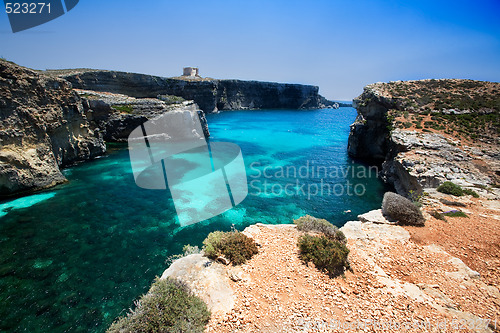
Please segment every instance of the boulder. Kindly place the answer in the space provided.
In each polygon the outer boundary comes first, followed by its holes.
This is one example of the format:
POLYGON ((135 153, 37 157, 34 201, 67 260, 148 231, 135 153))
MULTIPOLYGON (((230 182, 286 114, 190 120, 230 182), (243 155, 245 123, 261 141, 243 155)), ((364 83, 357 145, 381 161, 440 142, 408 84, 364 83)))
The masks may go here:
POLYGON ((358 219, 362 222, 367 222, 383 224, 394 224, 398 222, 394 220, 393 221, 390 217, 382 215, 382 210, 380 209, 376 209, 378 210, 373 210, 368 212, 364 214, 358 215, 358 219))
POLYGON ((425 220, 419 208, 414 205, 411 201, 407 199, 402 196, 392 192, 387 192, 384 196, 382 204, 382 214, 386 215, 393 219, 398 221, 400 224, 411 225, 424 226, 425 220))
POLYGON ((168 269, 163 272, 161 278, 169 277, 178 279, 184 282, 190 287, 194 294, 200 297, 208 306, 212 313, 219 312, 224 313, 228 312, 234 307, 235 301, 235 296, 230 284, 227 272, 224 266, 208 259, 201 254, 192 254, 174 261, 168 269))

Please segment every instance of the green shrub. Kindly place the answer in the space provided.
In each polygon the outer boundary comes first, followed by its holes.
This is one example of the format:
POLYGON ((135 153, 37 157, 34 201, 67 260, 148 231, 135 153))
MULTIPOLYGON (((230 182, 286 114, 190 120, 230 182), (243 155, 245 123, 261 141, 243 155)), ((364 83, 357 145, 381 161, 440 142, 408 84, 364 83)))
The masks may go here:
POLYGON ((345 268, 349 268, 348 256, 349 250, 344 243, 334 240, 323 235, 321 236, 313 236, 306 234, 300 237, 298 241, 298 245, 300 252, 300 258, 306 262, 312 262, 318 269, 326 271, 329 275, 333 276, 338 275, 343 273, 345 268))
POLYGON ((437 190, 438 191, 442 193, 449 194, 455 196, 461 196, 464 194, 463 190, 460 186, 453 183, 449 181, 446 181, 438 187, 437 190))
POLYGON ((130 333, 169 332, 173 333, 190 332, 203 332, 206 325, 210 318, 210 313, 205 303, 198 297, 194 295, 186 285, 178 280, 169 278, 163 279, 157 278, 151 287, 147 294, 143 295, 136 303, 136 308, 130 312, 127 316, 120 318, 111 325, 107 331, 109 333, 130 333))
POLYGON ((204 246, 203 249, 206 256, 212 259, 216 259, 222 256, 229 260, 233 265, 237 265, 245 263, 248 260, 254 255, 258 253, 258 249, 255 241, 242 233, 237 231, 226 232, 216 231, 209 234, 203 242, 204 246))
POLYGON ((165 261, 166 265, 170 265, 176 260, 185 257, 192 254, 197 254, 201 252, 201 251, 198 246, 192 246, 189 244, 183 246, 183 249, 181 254, 175 254, 168 257, 165 261))
POLYGON ((309 215, 302 216, 298 219, 294 220, 294 224, 297 225, 297 229, 301 231, 322 233, 329 238, 345 243, 346 241, 345 235, 335 226, 326 220, 313 217, 309 215))
POLYGON ((463 192, 464 194, 473 196, 475 198, 479 198, 479 194, 473 190, 471 189, 463 189, 463 192))
POLYGON ((382 207, 382 213, 396 220, 401 224, 423 226, 425 222, 425 220, 419 208, 413 203, 408 199, 400 195, 390 192, 386 192, 383 198, 382 207))
POLYGON ((133 111, 133 107, 130 105, 113 105, 112 108, 118 111, 125 113, 132 113, 133 111))
POLYGON ((446 205, 451 206, 455 206, 466 207, 466 204, 460 202, 452 201, 444 199, 442 199, 439 201, 446 205))
POLYGON ((163 101, 167 104, 179 104, 185 101, 185 99, 179 96, 171 95, 158 95, 157 98, 163 101))
POLYGON ((468 218, 468 217, 464 212, 457 210, 453 211, 451 211, 442 213, 442 215, 452 217, 464 217, 468 218))
POLYGON ((431 212, 430 215, 437 219, 441 220, 446 221, 446 220, 445 216, 441 213, 439 213, 439 212, 435 210, 431 212))

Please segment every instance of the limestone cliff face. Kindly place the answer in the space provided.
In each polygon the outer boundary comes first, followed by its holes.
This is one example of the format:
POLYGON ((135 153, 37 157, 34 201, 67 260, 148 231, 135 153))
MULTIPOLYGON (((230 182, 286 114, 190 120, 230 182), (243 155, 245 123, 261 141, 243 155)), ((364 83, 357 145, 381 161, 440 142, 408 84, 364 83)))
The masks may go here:
POLYGON ((500 84, 496 83, 465 80, 423 80, 417 81, 378 83, 366 86, 362 94, 353 101, 358 113, 356 121, 352 124, 348 142, 348 153, 354 158, 383 160, 381 175, 385 181, 394 186, 398 193, 406 196, 412 191, 420 193, 426 188, 434 188, 448 180, 463 186, 484 186, 497 184, 500 171, 500 154, 494 133, 499 120, 499 107, 496 103, 499 97, 500 84), (484 116, 483 129, 472 128, 461 117, 467 113, 473 117, 484 116), (443 115, 451 117, 440 118, 434 115, 443 115), (408 119, 417 119, 413 125, 408 119), (425 121, 425 130, 420 124, 425 121), (472 139, 479 136, 478 141, 472 139))
POLYGON ((367 86, 361 96, 353 100, 353 107, 357 108, 358 114, 356 120, 351 126, 351 130, 348 141, 348 153, 352 156, 358 158, 383 160, 389 150, 389 141, 390 135, 388 127, 387 114, 388 110, 395 107, 395 103, 391 99, 379 95, 378 91, 370 86, 367 86))
POLYGON ((186 112, 195 114, 200 120, 205 137, 209 138, 210 134, 204 112, 192 101, 184 101, 172 104, 169 104, 157 98, 136 98, 120 94, 106 93, 76 89, 77 93, 82 97, 84 108, 91 116, 90 119, 96 126, 98 126, 103 134, 104 140, 108 142, 126 142, 128 137, 133 130, 148 120, 156 118, 166 112, 186 112))
POLYGON ((56 75, 71 82, 74 88, 122 94, 138 98, 152 98, 162 94, 180 96, 187 100, 193 100, 203 111, 208 113, 220 110, 257 109, 262 109, 266 108, 275 109, 283 108, 300 109, 325 107, 326 100, 319 95, 317 86, 268 82, 233 80, 218 80, 212 79, 186 80, 178 78, 169 78, 140 74, 111 71, 83 70, 66 70, 62 71, 50 71, 51 75, 56 75))
POLYGON ((92 128, 79 96, 71 89, 71 84, 65 80, 49 77, 0 59, 0 198, 21 192, 52 186, 66 180, 59 168, 76 162, 93 158, 105 152, 105 147, 101 134, 92 128))

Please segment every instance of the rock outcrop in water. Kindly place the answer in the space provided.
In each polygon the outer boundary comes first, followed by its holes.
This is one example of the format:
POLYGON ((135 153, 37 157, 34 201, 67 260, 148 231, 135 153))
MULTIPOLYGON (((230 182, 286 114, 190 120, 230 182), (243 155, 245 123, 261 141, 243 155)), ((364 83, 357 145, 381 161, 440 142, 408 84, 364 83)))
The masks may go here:
POLYGON ((382 175, 387 182, 393 185, 400 194, 407 195, 412 191, 420 193, 426 188, 435 188, 447 179, 463 186, 479 186, 484 187, 498 184, 500 172, 500 151, 498 147, 498 129, 500 125, 500 83, 465 80, 423 80, 403 82, 379 83, 366 86, 362 94, 353 101, 359 115, 351 128, 348 147, 349 154, 355 158, 383 160, 382 175))
POLYGON ((70 83, 64 80, 47 76, 0 59, 0 197, 2 197, 20 192, 52 186, 66 180, 59 168, 80 161, 91 159, 105 152, 105 146, 101 134, 93 126, 79 96, 73 91, 70 83))
POLYGON ((165 94, 179 96, 187 100, 193 100, 204 111, 208 113, 221 110, 262 109, 302 109, 327 107, 334 104, 318 94, 319 87, 307 85, 252 81, 207 79, 191 80, 179 78, 168 78, 149 75, 114 71, 92 70, 56 70, 47 72, 52 75, 56 75, 71 82, 74 88, 122 94, 138 98, 154 98, 158 95, 165 94))
POLYGON ((132 131, 138 126, 150 119, 156 118, 166 112, 186 112, 192 114, 200 119, 204 134, 207 139, 210 135, 207 122, 204 114, 193 101, 176 101, 176 103, 169 103, 160 99, 154 98, 135 98, 120 94, 104 93, 75 89, 82 98, 84 108, 91 113, 93 122, 100 128, 103 133, 104 140, 107 142, 125 142, 132 131))

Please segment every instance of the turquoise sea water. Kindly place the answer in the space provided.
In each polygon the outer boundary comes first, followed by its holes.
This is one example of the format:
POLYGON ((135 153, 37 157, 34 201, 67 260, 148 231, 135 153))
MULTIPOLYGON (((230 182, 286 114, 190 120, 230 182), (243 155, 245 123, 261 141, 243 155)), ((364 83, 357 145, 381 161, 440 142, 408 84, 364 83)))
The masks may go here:
POLYGON ((334 110, 310 110, 235 111, 207 115, 212 141, 234 142, 241 147, 247 169, 249 195, 240 205, 212 219, 183 228, 177 222, 173 203, 168 192, 142 189, 134 184, 126 145, 110 145, 105 157, 64 170, 69 182, 51 190, 27 197, 0 203, 0 332, 104 332, 115 317, 126 312, 136 298, 148 289, 153 279, 166 268, 165 261, 170 255, 180 253, 184 244, 199 245, 209 232, 215 230, 229 230, 233 224, 239 230, 255 223, 291 223, 293 219, 308 214, 327 219, 339 226, 363 212, 380 207, 384 186, 372 170, 371 178, 364 167, 348 158, 346 151, 349 128, 357 113, 351 107, 334 110))

